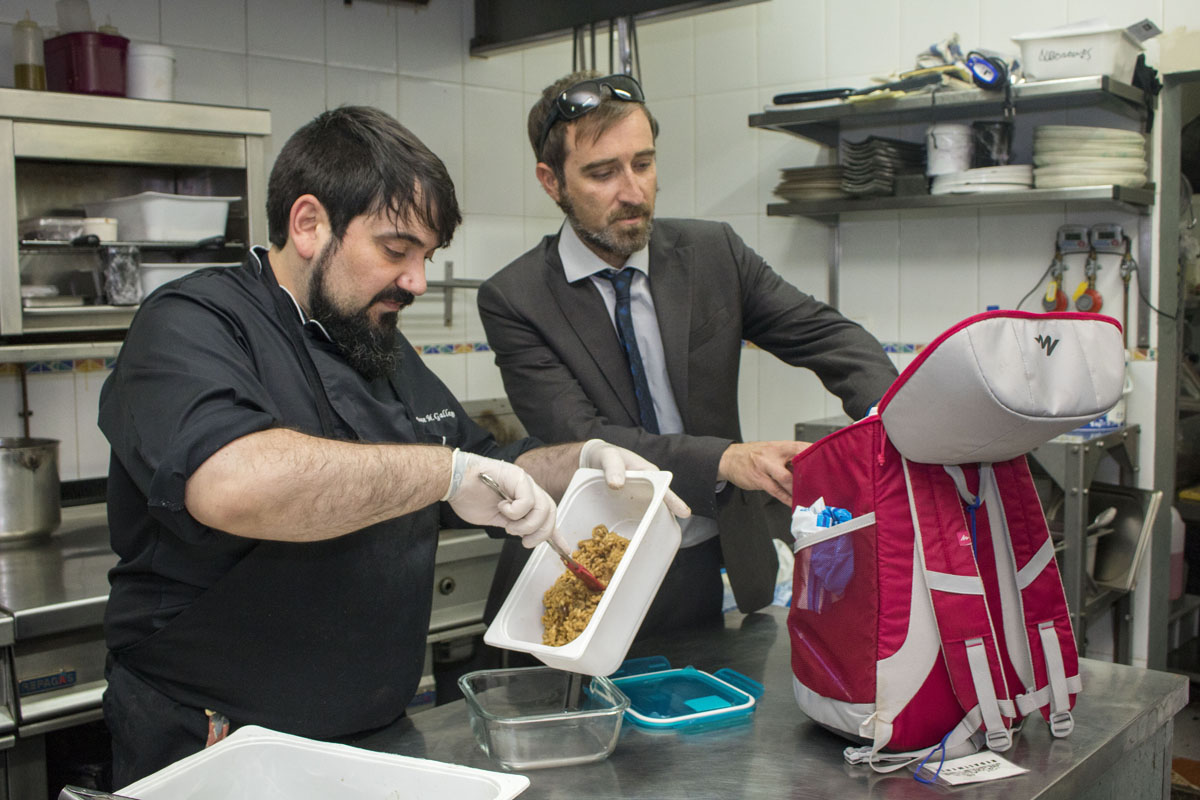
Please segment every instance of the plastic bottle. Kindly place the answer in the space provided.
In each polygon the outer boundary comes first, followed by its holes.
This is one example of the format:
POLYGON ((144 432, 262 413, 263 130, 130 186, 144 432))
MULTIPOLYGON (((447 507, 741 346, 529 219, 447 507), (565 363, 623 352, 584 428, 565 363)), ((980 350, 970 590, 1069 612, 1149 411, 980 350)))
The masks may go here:
POLYGON ((119 29, 111 23, 111 18, 106 15, 104 24, 97 27, 97 32, 110 35, 120 35, 119 29))
POLYGON ((19 89, 46 90, 42 29, 31 19, 27 9, 24 19, 16 23, 13 27, 12 55, 14 68, 14 87, 19 89))

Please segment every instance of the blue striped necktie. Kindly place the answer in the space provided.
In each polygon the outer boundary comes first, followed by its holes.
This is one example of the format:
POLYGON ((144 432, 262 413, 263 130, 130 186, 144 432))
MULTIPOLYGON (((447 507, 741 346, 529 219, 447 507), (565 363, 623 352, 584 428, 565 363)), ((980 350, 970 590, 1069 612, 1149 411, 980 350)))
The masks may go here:
POLYGON ((660 433, 645 369, 635 335, 631 312, 630 293, 634 268, 627 267, 619 271, 611 269, 597 274, 610 281, 614 288, 616 299, 615 316, 620 342, 626 355, 633 381, 642 427, 650 433, 660 433))

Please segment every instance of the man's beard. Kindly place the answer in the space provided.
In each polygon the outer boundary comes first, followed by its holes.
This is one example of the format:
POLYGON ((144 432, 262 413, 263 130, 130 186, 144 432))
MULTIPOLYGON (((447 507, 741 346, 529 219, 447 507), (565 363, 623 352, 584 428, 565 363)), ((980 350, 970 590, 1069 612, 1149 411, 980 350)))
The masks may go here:
POLYGON ((394 285, 378 293, 365 307, 350 313, 341 310, 327 290, 326 279, 332 258, 337 249, 335 241, 331 240, 319 256, 311 274, 309 289, 310 317, 322 324, 348 363, 370 381, 393 373, 400 356, 399 337, 397 329, 398 311, 382 313, 377 323, 370 318, 367 310, 379 301, 388 300, 400 303, 402 308, 413 303, 414 295, 394 285))
POLYGON ((595 248, 623 259, 643 249, 648 245, 653 226, 651 207, 645 204, 633 205, 622 205, 619 210, 610 215, 605 226, 598 230, 587 229, 575 213, 574 205, 564 192, 559 206, 582 241, 595 248), (645 225, 628 228, 624 226, 612 227, 614 222, 635 217, 645 218, 645 225))

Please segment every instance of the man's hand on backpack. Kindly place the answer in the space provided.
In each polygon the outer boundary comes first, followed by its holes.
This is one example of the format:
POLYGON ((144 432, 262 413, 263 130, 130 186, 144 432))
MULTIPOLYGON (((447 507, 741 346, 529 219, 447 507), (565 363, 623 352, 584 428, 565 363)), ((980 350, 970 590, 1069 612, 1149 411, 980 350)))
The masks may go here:
POLYGON ((722 455, 718 470, 718 479, 730 481, 740 488, 747 490, 763 490, 790 507, 792 503, 792 476, 789 463, 795 456, 809 446, 808 442, 792 441, 763 441, 731 444, 722 455))

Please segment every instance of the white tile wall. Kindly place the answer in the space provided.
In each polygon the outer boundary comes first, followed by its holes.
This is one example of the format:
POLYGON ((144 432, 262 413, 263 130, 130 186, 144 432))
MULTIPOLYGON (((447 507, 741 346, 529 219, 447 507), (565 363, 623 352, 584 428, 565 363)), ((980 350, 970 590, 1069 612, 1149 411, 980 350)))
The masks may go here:
POLYGON ((247 49, 246 24, 246 0, 208 0, 202 4, 189 0, 160 0, 161 39, 163 44, 199 47, 211 50, 245 53, 247 49))
POLYGON ((425 5, 397 4, 394 10, 397 20, 397 52, 399 72, 404 75, 438 81, 461 82, 466 51, 463 27, 463 13, 460 4, 443 2, 432 2, 425 5))
POLYGON ((481 214, 468 217, 463 227, 463 245, 465 249, 465 266, 462 276, 479 279, 487 278, 527 250, 524 220, 522 216, 481 214))
POLYGON ((911 55, 900 51, 900 44, 897 34, 900 28, 899 0, 842 0, 826 4, 826 75, 833 85, 861 86, 858 82, 844 83, 847 78, 864 74, 873 75, 886 75, 902 65, 908 67, 911 63, 911 55))
POLYGON ((653 113, 659 124, 659 134, 656 143, 656 165, 659 189, 656 205, 656 214, 666 217, 687 217, 696 214, 696 185, 697 175, 695 155, 696 149, 695 99, 688 97, 658 101, 653 104, 653 113))
MULTIPOLYGON (((177 95, 180 100, 270 108, 273 124, 268 163, 291 132, 325 108, 344 102, 371 102, 395 114, 443 158, 455 182, 466 220, 450 250, 439 252, 428 274, 437 280, 451 259, 459 276, 484 278, 560 226, 561 215, 536 183, 524 125, 528 109, 543 86, 570 70, 571 46, 565 39, 480 59, 467 54, 474 24, 471 0, 440 0, 424 5, 314 0, 92 0, 93 16, 110 20, 132 39, 163 42, 177 48, 177 95)), ((787 135, 749 129, 745 119, 783 91, 858 84, 911 66, 916 50, 956 32, 964 45, 1015 52, 1010 35, 1098 16, 1126 23, 1148 16, 1165 28, 1200 25, 1200 4, 1193 0, 897 0, 766 0, 736 8, 639 25, 640 68, 652 109, 660 121, 658 214, 725 219, 783 275, 817 297, 826 297, 831 231, 818 222, 765 216, 781 168, 832 162, 833 152, 787 135)), ((848 215, 840 227, 840 307, 885 342, 924 343, 951 321, 991 304, 1012 305, 1041 277, 1056 226, 1076 218, 1054 209, 942 214, 885 212, 848 215)), ((810 375, 782 366, 767 354, 747 349, 739 383, 746 436, 790 437, 792 422, 840 410, 810 375)), ((64 437, 64 475, 92 473, 106 463, 107 450, 94 426, 94 393, 102 373, 48 373, 30 380, 37 432, 64 437)), ((432 293, 406 313, 405 330, 419 344, 451 344, 483 340, 472 291, 455 290, 455 324, 442 327, 440 294, 432 293)), ((489 353, 431 356, 437 373, 467 399, 498 395, 502 388, 489 353)), ((55 25, 54 0, 0 3, 0 85, 11 86, 11 26, 28 9, 42 26, 55 25)), ((0 434, 19 431, 14 379, 0 376, 0 434)), ((1028 158, 1032 124, 1079 120, 1079 114, 1058 112, 1022 118, 1016 144, 1017 156, 1028 158)), ((894 356, 901 367, 912 355, 894 356)))
MULTIPOLYGON (((133 40, 152 42, 157 42, 161 40, 160 3, 156 0, 93 0, 89 3, 95 24, 100 25, 108 22, 117 27, 121 34, 133 40)), ((14 1, 14 6, 23 4, 14 1)))
POLYGON ((521 92, 468 85, 464 91, 464 120, 465 124, 464 153, 465 174, 460 199, 466 212, 485 214, 508 214, 523 207, 524 183, 530 178, 524 168, 524 151, 528 147, 525 130, 524 96, 521 92))
MULTIPOLYGON (((757 85, 785 85, 792 89, 802 82, 823 82, 826 42, 824 21, 826 4, 820 0, 793 0, 786 3, 776 2, 764 4, 757 9, 757 85)), ((811 88, 822 88, 814 84, 811 88)))
POLYGON ((932 45, 945 40, 955 33, 959 34, 960 42, 970 50, 978 40, 979 22, 979 6, 974 3, 947 3, 942 0, 900 0, 899 55, 901 59, 913 59, 917 54, 925 51, 932 45))
POLYGON ((56 439, 60 440, 59 467, 61 480, 74 480, 80 477, 79 448, 83 440, 79 437, 77 415, 85 409, 79 404, 75 387, 75 376, 72 372, 56 371, 29 374, 27 384, 29 406, 32 412, 29 428, 31 436, 56 439))
POLYGON ((463 84, 420 80, 401 76, 398 80, 397 118, 424 142, 429 143, 445 164, 455 184, 460 205, 463 201, 464 164, 463 84))
POLYGON ((325 63, 325 0, 291 0, 285 4, 280 0, 247 0, 247 33, 248 49, 250 54, 319 63, 325 63))
POLYGON ((642 79, 646 93, 656 116, 661 116, 659 110, 663 100, 669 98, 689 98, 696 93, 696 77, 694 37, 695 20, 691 16, 678 19, 644 25, 637 28, 642 79))
POLYGON ((398 79, 396 75, 373 71, 327 66, 326 71, 326 103, 329 108, 341 105, 365 105, 374 106, 383 110, 394 117, 398 115, 398 79))
POLYGON ((246 106, 248 102, 248 62, 245 53, 229 53, 189 47, 174 46, 175 60, 175 98, 182 102, 188 102, 221 105, 246 106))
POLYGON ((696 96, 695 155, 696 214, 705 217, 726 214, 755 213, 759 211, 757 200, 757 170, 747 170, 747 164, 756 163, 759 132, 745 124, 749 114, 761 109, 755 91, 749 89, 696 96))
POLYGON ((1160 26, 1165 32, 1181 27, 1186 27, 1193 30, 1200 28, 1200 4, 1190 0, 1163 0, 1163 9, 1160 26))
POLYGON ((101 387, 112 370, 98 370, 94 371, 75 371, 74 379, 76 415, 78 478, 93 478, 107 475, 109 464, 109 450, 107 441, 97 426, 97 417, 101 387))
POLYGON ((899 311, 900 273, 899 262, 900 221, 896 212, 868 212, 844 216, 838 230, 841 253, 840 266, 839 307, 845 315, 863 325, 882 341, 898 341, 900 328, 899 311))
POLYGON ((250 107, 270 109, 272 133, 266 143, 266 163, 272 163, 282 145, 292 133, 326 108, 326 68, 322 65, 305 62, 250 56, 248 60, 249 77, 248 88, 250 107))
POLYGON ((397 8, 392 4, 367 2, 348 5, 340 0, 325 0, 325 26, 326 30, 325 61, 328 65, 374 70, 396 74, 398 65, 397 54, 397 8))
POLYGON ((489 351, 468 353, 462 357, 466 362, 467 384, 465 392, 465 399, 484 399, 505 396, 502 378, 494 363, 494 355, 489 351))
POLYGON ((757 84, 757 59, 747 57, 757 49, 757 10, 749 4, 733 8, 699 15, 694 20, 695 75, 697 94, 712 94, 752 88, 757 84))
POLYGON ((805 292, 823 301, 828 300, 828 284, 831 230, 823 224, 812 220, 797 220, 782 218, 766 217, 759 219, 756 251, 785 279, 805 292))
MULTIPOLYGON (((572 46, 569 39, 530 47, 523 53, 522 90, 529 95, 525 104, 526 111, 540 95, 543 89, 572 71, 572 46)), ((607 49, 600 69, 608 73, 607 49)))

